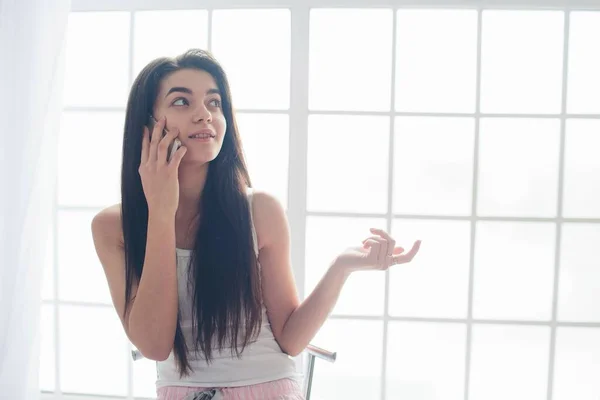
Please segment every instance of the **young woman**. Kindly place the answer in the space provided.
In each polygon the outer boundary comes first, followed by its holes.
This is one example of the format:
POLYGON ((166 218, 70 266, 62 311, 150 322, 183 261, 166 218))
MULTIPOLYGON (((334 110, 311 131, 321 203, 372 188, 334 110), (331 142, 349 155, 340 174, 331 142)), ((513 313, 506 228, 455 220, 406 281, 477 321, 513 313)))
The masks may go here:
POLYGON ((290 234, 285 212, 280 203, 270 194, 252 190, 232 107, 231 95, 225 72, 209 52, 192 50, 175 58, 159 58, 145 67, 134 82, 127 105, 123 150, 121 203, 104 209, 93 220, 92 229, 96 250, 105 272, 113 302, 128 337, 145 357, 157 361, 157 390, 159 399, 303 399, 292 357, 303 351, 328 317, 348 276, 356 270, 386 270, 390 265, 410 262, 419 250, 419 240, 406 254, 384 230, 373 229, 362 245, 347 249, 333 260, 319 284, 303 302, 299 301, 290 263, 290 234), (168 161, 168 147, 176 138, 183 144, 168 161), (157 121, 150 131, 152 117, 157 121))

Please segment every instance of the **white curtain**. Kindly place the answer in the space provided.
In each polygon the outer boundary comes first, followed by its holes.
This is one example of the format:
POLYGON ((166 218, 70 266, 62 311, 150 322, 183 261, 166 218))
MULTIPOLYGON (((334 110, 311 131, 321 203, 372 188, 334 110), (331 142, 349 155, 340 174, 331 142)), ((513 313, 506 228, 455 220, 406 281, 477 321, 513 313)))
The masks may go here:
POLYGON ((46 242, 53 222, 57 168, 58 130, 61 109, 64 63, 64 47, 70 0, 0 0, 0 246, 0 398, 15 400, 39 398, 39 325, 42 273, 46 263, 44 257, 46 242))

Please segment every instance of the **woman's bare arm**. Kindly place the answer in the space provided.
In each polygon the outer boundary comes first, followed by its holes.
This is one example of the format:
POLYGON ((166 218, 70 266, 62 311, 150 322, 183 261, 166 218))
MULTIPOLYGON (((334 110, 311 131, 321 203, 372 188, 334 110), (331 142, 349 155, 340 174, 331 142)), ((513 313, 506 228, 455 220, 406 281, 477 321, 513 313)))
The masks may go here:
POLYGON ((146 252, 142 276, 140 282, 133 282, 132 299, 124 318, 123 311, 125 303, 125 258, 121 226, 120 208, 118 205, 107 208, 95 216, 92 222, 92 231, 96 251, 104 270, 108 283, 113 303, 129 339, 142 353, 147 358, 161 361, 166 359, 172 350, 177 320, 178 299, 175 248, 175 232, 174 221, 149 216, 146 252))

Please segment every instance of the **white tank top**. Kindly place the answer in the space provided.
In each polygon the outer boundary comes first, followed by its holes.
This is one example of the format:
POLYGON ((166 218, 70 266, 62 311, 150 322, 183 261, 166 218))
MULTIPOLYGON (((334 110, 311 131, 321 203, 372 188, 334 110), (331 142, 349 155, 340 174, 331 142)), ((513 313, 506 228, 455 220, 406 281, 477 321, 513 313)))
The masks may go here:
MULTIPOLYGON (((273 335, 264 304, 262 308, 262 316, 263 322, 259 336, 256 340, 248 344, 242 353, 240 358, 231 355, 231 348, 226 346, 222 351, 214 348, 212 362, 208 365, 201 355, 197 355, 193 352, 192 319, 192 310, 193 288, 188 288, 187 281, 187 275, 190 264, 191 250, 183 249, 176 249, 177 257, 178 292, 182 331, 189 348, 188 358, 192 371, 191 375, 180 378, 176 365, 173 350, 165 361, 157 362, 157 388, 168 386, 212 387, 234 387, 258 384, 280 379, 293 377, 297 378, 302 376, 296 372, 295 360, 281 350, 273 335)), ((255 253, 258 257, 257 237, 252 218, 252 189, 248 189, 248 197, 250 209, 252 233, 255 253)))

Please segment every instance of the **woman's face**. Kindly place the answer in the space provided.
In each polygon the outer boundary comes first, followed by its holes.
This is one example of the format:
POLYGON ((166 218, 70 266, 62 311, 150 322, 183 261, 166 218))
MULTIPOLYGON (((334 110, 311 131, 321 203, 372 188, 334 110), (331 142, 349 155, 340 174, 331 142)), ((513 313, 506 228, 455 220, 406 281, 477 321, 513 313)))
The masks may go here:
POLYGON ((158 93, 154 106, 153 114, 156 120, 166 116, 166 129, 170 130, 176 128, 180 130, 179 139, 187 150, 182 162, 206 163, 215 159, 221 149, 226 129, 226 121, 221 106, 221 95, 217 85, 212 75, 205 71, 196 69, 183 69, 173 73, 165 78, 160 84, 158 93))

